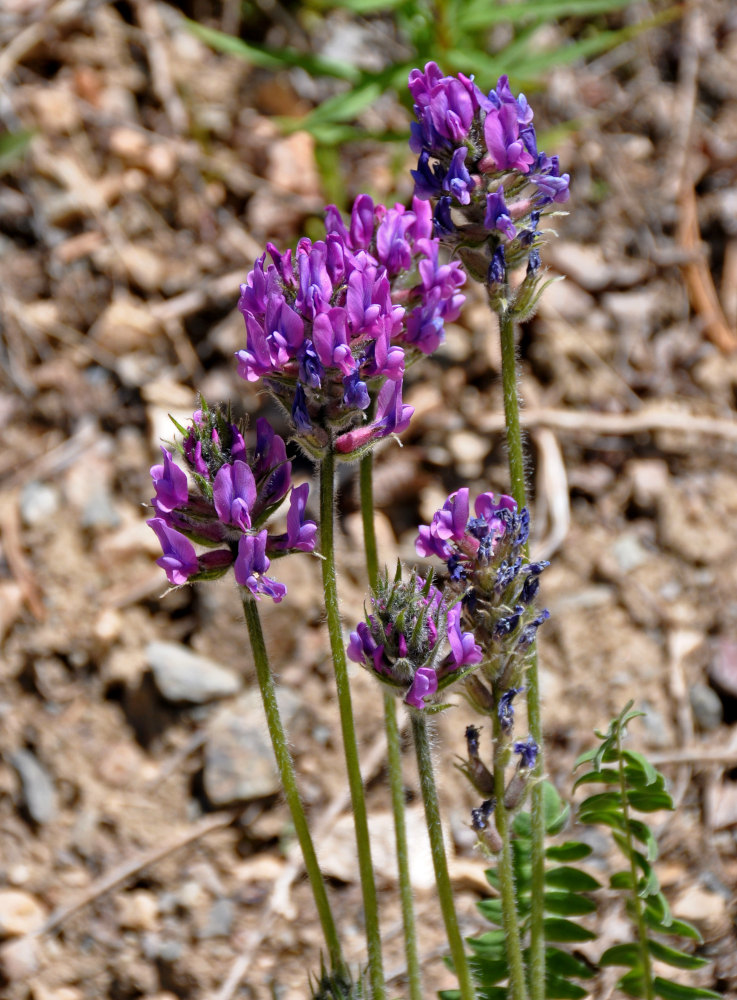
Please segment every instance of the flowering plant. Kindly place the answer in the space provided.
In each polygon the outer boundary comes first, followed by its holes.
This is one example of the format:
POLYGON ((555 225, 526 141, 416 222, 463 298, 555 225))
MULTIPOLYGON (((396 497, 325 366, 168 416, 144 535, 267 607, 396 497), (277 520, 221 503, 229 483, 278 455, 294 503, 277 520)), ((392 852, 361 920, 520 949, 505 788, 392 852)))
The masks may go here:
MULTIPOLYGON (((322 926, 328 957, 312 990, 314 1000, 386 1000, 375 880, 347 664, 348 658, 368 670, 383 688, 389 782, 394 816, 409 998, 423 1000, 423 988, 410 883, 397 699, 408 708, 440 906, 458 985, 444 1000, 534 1000, 587 995, 580 983, 593 975, 590 964, 556 944, 588 940, 596 935, 573 919, 597 908, 588 895, 599 882, 567 862, 583 860, 591 849, 579 841, 546 847, 546 837, 563 829, 569 812, 546 780, 536 645, 538 631, 550 614, 538 605, 540 578, 549 563, 529 558, 530 519, 517 394, 515 320, 529 316, 541 292, 541 216, 568 198, 569 176, 561 173, 558 158, 538 151, 529 102, 511 91, 506 75, 487 94, 465 75, 445 77, 433 62, 409 74, 416 115, 410 146, 419 155, 412 206, 383 207, 361 194, 346 221, 334 205, 326 208, 324 240, 300 240, 293 255, 269 244, 240 290, 247 342, 237 355, 240 376, 263 385, 287 413, 292 440, 317 464, 320 483, 318 523, 307 516, 309 484, 293 485, 286 443, 266 420, 257 420, 252 447, 227 410, 200 405, 175 450, 163 449, 163 462, 153 466, 152 526, 164 551, 158 561, 175 587, 232 573, 239 590, 275 756, 322 926), (417 557, 442 564, 380 574, 373 518, 372 449, 376 442, 407 429, 414 410, 401 400, 405 368, 440 347, 446 322, 459 317, 466 276, 482 283, 499 324, 511 494, 480 493, 471 508, 468 488, 456 489, 417 534, 417 557), (356 980, 348 967, 309 829, 279 711, 257 604, 263 596, 280 603, 287 587, 267 574, 272 561, 291 553, 312 553, 318 546, 338 706, 354 820, 367 942, 368 969, 356 980), (499 929, 469 941, 475 955, 471 962, 458 923, 445 853, 429 726, 450 686, 461 692, 491 732, 490 753, 482 749, 482 726, 468 725, 460 768, 481 800, 470 812, 470 825, 492 866, 486 874, 499 898, 481 901, 480 910, 499 929), (361 505, 369 592, 366 615, 345 640, 339 608, 334 539, 336 461, 360 460, 361 505), (285 531, 272 531, 272 519, 288 498, 285 531), (517 734, 516 710, 526 700, 527 735, 517 734), (515 283, 512 272, 524 266, 525 276, 515 283)), ((598 962, 626 967, 616 986, 629 996, 693 999, 719 996, 653 975, 652 957, 686 969, 703 962, 652 935, 696 934, 687 922, 672 920, 652 867, 657 849, 650 829, 632 813, 672 807, 663 779, 642 756, 622 747, 625 727, 637 714, 627 707, 579 764, 589 766, 578 782, 602 782, 609 790, 585 799, 579 820, 609 827, 630 868, 613 876, 612 887, 625 893, 636 939, 605 950, 598 962)))

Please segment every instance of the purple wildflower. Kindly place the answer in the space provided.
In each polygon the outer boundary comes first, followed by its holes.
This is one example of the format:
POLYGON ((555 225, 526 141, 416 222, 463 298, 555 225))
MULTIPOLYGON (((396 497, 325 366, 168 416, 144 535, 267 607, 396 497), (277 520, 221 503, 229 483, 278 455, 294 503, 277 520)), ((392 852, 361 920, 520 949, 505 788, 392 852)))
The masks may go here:
POLYGON ((231 465, 223 465, 217 473, 213 486, 213 498, 215 509, 222 524, 237 526, 241 531, 245 531, 251 527, 251 512, 257 496, 256 484, 252 471, 244 461, 238 461, 231 465))
POLYGON ((497 712, 502 731, 509 732, 512 730, 514 721, 514 708, 512 703, 515 696, 523 691, 523 688, 511 688, 502 694, 499 700, 498 705, 497 712))
POLYGON ((435 671, 429 667, 420 667, 415 674, 410 688, 405 698, 405 702, 416 709, 421 710, 426 707, 425 700, 430 698, 437 692, 438 686, 438 680, 435 671))
POLYGON ((239 585, 248 588, 257 600, 263 594, 272 598, 278 604, 286 594, 286 586, 264 575, 269 568, 270 562, 265 553, 267 537, 267 531, 265 529, 256 535, 242 535, 238 544, 238 552, 234 565, 235 579, 239 585))
POLYGON ((484 220, 487 229, 500 231, 510 240, 516 236, 516 228, 510 216, 504 198, 503 188, 486 195, 486 210, 484 220))
POLYGON ((153 466, 150 471, 154 484, 156 494, 155 503, 157 511, 168 513, 175 509, 186 505, 188 498, 187 474, 174 463, 172 454, 163 447, 161 449, 165 464, 153 466))
POLYGON ((157 517, 147 521, 161 543, 163 554, 157 561, 157 565, 165 570, 167 578, 171 584, 178 586, 186 583, 189 578, 199 572, 199 562, 193 545, 184 535, 170 527, 163 518, 157 517))
POLYGON ((520 755, 520 766, 529 770, 533 769, 535 765, 539 751, 539 747, 530 734, 524 741, 518 741, 514 743, 513 748, 514 752, 520 755))

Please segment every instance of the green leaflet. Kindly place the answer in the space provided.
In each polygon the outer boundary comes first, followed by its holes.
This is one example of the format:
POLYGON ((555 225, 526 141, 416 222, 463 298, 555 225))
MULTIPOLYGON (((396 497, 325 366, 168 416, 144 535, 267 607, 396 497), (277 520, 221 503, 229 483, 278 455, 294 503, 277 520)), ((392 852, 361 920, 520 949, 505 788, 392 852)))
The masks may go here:
POLYGON ((658 853, 657 843, 647 824, 633 814, 674 808, 664 778, 642 754, 623 747, 627 724, 641 714, 633 711, 631 701, 611 723, 606 733, 597 733, 600 744, 580 757, 575 766, 589 765, 590 769, 578 778, 576 785, 600 782, 609 786, 609 790, 592 794, 581 803, 578 810, 578 821, 607 827, 628 866, 610 876, 610 887, 624 894, 627 912, 633 924, 635 941, 621 943, 607 949, 598 960, 601 966, 624 966, 629 970, 618 980, 617 989, 632 997, 661 997, 665 1000, 689 1000, 700 997, 717 997, 715 993, 654 976, 651 958, 681 969, 694 970, 706 964, 705 959, 685 952, 652 936, 653 931, 663 935, 689 937, 699 941, 698 931, 685 921, 675 921, 663 894, 653 865, 658 853))

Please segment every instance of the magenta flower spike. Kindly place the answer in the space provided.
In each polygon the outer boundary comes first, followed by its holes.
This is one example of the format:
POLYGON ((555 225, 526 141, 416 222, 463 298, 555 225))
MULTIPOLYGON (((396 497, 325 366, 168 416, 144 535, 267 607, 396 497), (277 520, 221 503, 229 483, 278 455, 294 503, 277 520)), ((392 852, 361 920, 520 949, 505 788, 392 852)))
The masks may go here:
POLYGON ((250 382, 261 381, 290 415, 297 442, 312 457, 321 458, 330 443, 344 460, 354 459, 390 433, 400 433, 408 424, 412 409, 401 404, 401 386, 407 362, 435 349, 443 340, 445 323, 457 318, 462 304, 465 275, 459 263, 441 264, 438 257, 439 241, 432 233, 432 208, 416 197, 410 210, 400 204, 388 209, 363 194, 356 199, 347 224, 334 206, 326 207, 324 240, 301 239, 293 256, 269 245, 242 286, 239 307, 245 319, 246 346, 237 353, 239 375, 250 382), (370 423, 365 415, 374 401, 376 416, 370 423))

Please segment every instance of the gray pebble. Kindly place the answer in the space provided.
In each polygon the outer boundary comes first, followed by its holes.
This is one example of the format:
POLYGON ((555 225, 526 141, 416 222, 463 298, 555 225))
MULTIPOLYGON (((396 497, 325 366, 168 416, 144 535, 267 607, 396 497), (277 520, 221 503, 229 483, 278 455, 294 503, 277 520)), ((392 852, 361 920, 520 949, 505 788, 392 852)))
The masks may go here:
POLYGON ((44 824, 50 822, 56 817, 58 809, 57 794, 51 777, 31 752, 26 750, 17 750, 11 757, 11 762, 20 779, 23 803, 33 821, 38 824, 44 824))
MULTIPOLYGON (((266 725, 260 694, 256 689, 243 695, 232 705, 222 708, 212 720, 208 741, 205 749, 204 790, 209 802, 216 807, 266 797, 277 793, 281 786, 276 766, 271 742, 266 725)), ((299 697, 287 689, 281 688, 277 696, 283 725, 287 729, 300 704, 299 697)))
POLYGON ((60 499, 58 491, 50 485, 32 480, 23 487, 20 497, 20 511, 23 524, 29 527, 39 525, 53 517, 59 509, 60 499))
POLYGON ((723 720, 723 705, 718 695, 712 688, 698 681, 689 689, 689 698, 694 718, 699 728, 704 732, 710 732, 718 728, 723 720))
POLYGON ((171 703, 202 704, 235 694, 241 687, 241 678, 237 673, 226 668, 180 644, 169 642, 153 642, 146 647, 146 658, 158 690, 163 697, 171 703))
POLYGON ((235 908, 232 900, 225 898, 220 898, 213 903, 207 915, 205 922, 197 936, 202 940, 229 936, 235 915, 235 908))

